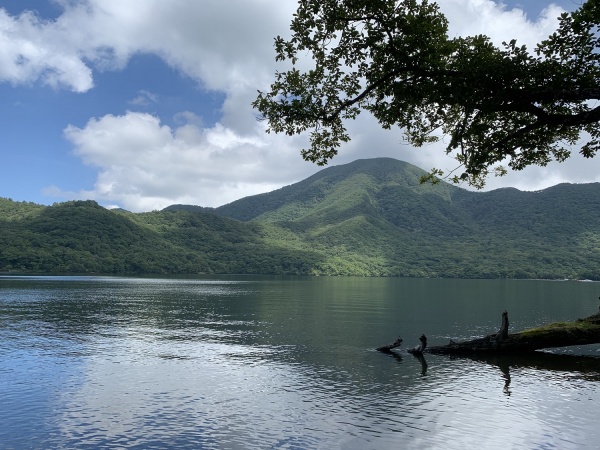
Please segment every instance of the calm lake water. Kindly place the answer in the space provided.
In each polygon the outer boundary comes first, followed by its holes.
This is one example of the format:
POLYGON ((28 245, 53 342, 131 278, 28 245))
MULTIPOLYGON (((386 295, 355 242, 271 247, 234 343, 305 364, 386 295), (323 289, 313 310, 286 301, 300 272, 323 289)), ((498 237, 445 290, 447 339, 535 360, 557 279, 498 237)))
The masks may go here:
POLYGON ((597 448, 600 438, 600 346, 561 350, 523 358, 456 358, 428 355, 421 361, 404 351, 393 357, 373 350, 402 336, 406 347, 415 346, 424 332, 432 346, 489 334, 498 330, 503 309, 509 310, 512 332, 549 322, 588 316, 598 311, 600 284, 580 282, 435 280, 360 278, 224 277, 181 279, 78 277, 0 277, 0 449, 158 448, 417 449, 554 449, 597 448))

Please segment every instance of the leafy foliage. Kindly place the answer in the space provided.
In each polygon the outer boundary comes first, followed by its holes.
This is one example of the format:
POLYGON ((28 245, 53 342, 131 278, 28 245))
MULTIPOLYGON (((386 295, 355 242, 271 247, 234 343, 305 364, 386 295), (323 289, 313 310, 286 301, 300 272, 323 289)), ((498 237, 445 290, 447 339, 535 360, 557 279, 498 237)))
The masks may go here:
MULTIPOLYGON (((449 39, 447 20, 435 2, 425 0, 301 0, 291 24, 292 36, 290 40, 275 38, 276 60, 292 63, 289 70, 277 73, 269 92, 260 92, 253 105, 269 123, 269 131, 291 135, 310 131, 311 147, 301 151, 305 159, 322 165, 335 156, 341 144, 350 140, 343 122, 356 118, 363 110, 372 113, 384 128, 402 127, 412 145, 419 146, 438 139, 438 130, 450 136, 447 153, 454 155, 464 170, 452 179, 456 182, 467 181, 477 187, 483 186, 485 178, 492 170, 498 175, 506 174, 506 168, 496 165, 507 159, 509 167, 519 170, 529 165, 544 165, 553 160, 564 161, 583 132, 587 139, 580 152, 586 157, 594 157, 600 146, 600 107, 588 101, 600 99, 600 4, 595 0, 587 0, 576 12, 561 15, 558 29, 531 52, 513 40, 498 48, 484 35, 449 39), (308 62, 300 58, 307 54, 313 59, 308 62)), ((434 168, 424 179, 435 179, 444 173, 434 168)))

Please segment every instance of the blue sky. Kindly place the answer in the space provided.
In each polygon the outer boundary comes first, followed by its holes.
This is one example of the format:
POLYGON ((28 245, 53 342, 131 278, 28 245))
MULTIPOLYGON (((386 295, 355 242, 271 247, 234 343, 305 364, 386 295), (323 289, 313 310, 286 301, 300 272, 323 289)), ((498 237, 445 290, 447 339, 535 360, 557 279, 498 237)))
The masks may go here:
MULTIPOLYGON (((290 0, 0 0, 0 197, 46 204, 75 199, 93 199, 106 206, 118 206, 134 211, 161 209, 176 202, 216 207, 241 197, 269 191, 301 180, 321 169, 302 160, 299 152, 307 138, 268 135, 250 107, 257 89, 266 89, 277 66, 273 57, 273 36, 286 34, 296 3, 290 0)), ((572 0, 538 1, 445 0, 440 4, 450 21, 450 34, 489 34, 496 43, 515 37, 530 46, 546 36, 556 27, 556 15, 577 6, 572 0)), ((365 114, 348 127, 353 139, 330 164, 343 164, 359 158, 390 156, 427 168, 453 169, 455 162, 444 155, 443 145, 417 150, 402 145, 401 130, 382 131, 374 120, 365 114)), ((600 182, 598 162, 574 157, 568 163, 530 169, 488 181, 488 189, 510 186, 533 191, 562 182, 600 182)))

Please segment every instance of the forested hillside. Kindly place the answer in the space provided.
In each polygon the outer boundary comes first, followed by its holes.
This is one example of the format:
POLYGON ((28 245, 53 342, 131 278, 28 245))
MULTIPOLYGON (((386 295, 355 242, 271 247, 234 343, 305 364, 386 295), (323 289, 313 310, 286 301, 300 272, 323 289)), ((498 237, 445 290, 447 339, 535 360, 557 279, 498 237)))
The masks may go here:
POLYGON ((412 165, 391 159, 358 160, 350 164, 328 168, 303 181, 269 193, 245 198, 215 209, 189 205, 174 205, 162 211, 136 214, 120 210, 107 210, 91 201, 62 203, 50 207, 0 199, 0 271, 26 273, 223 273, 498 278, 600 279, 600 184, 560 185, 538 192, 522 192, 515 189, 502 189, 490 192, 471 192, 446 183, 420 185, 419 179, 425 172, 412 165))
POLYGON ((270 193, 242 199, 216 209, 216 213, 243 220, 269 221, 291 230, 314 247, 325 248, 330 261, 339 259, 341 268, 345 262, 353 261, 352 271, 356 273, 380 272, 385 275, 496 278, 579 278, 600 279, 600 184, 560 185, 538 192, 522 192, 511 188, 485 192, 472 192, 443 182, 437 185, 418 183, 424 171, 407 163, 387 158, 377 158, 329 168, 301 182, 270 193))
MULTIPOLYGON (((47 207, 40 207, 21 217, 14 213, 0 216, 0 272, 39 273, 173 274, 208 273, 307 273, 307 264, 317 261, 312 253, 279 248, 274 241, 271 245, 265 244, 266 227, 255 224, 246 224, 211 214, 171 211, 135 214, 124 211, 110 211, 91 201, 74 201, 47 207)), ((2 200, 0 206, 5 210, 22 210, 24 205, 2 200)))

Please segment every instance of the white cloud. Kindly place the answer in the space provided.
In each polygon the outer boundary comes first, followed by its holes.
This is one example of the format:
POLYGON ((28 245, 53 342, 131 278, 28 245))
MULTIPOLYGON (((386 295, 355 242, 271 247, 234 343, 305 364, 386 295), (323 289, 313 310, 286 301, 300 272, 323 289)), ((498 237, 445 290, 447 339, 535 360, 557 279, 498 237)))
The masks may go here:
POLYGON ((159 96, 153 93, 146 90, 140 90, 135 98, 131 99, 128 103, 135 106, 147 106, 158 102, 159 96))
POLYGON ((441 10, 449 20, 449 36, 470 36, 482 34, 489 36, 496 45, 501 45, 503 41, 507 42, 514 38, 521 44, 525 44, 529 49, 533 49, 537 43, 546 38, 556 29, 558 22, 557 18, 564 10, 556 5, 550 4, 544 9, 539 17, 531 18, 523 10, 518 8, 508 9, 503 3, 499 3, 489 0, 446 0, 439 2, 441 10))
POLYGON ((98 119, 91 119, 84 128, 70 126, 65 129, 65 137, 73 144, 75 153, 86 163, 99 169, 99 174, 93 190, 76 193, 61 193, 57 188, 48 193, 95 199, 103 202, 118 203, 133 211, 162 208, 174 203, 190 203, 205 206, 219 206, 244 196, 270 191, 285 184, 289 180, 298 181, 309 174, 315 168, 307 163, 302 163, 295 147, 276 136, 267 142, 264 134, 258 129, 253 137, 240 135, 218 123, 212 128, 202 128, 192 122, 183 124, 174 129, 162 124, 157 117, 144 113, 129 112, 121 116, 108 115, 98 119), (304 164, 304 173, 297 168, 304 164), (287 164, 294 159, 294 165, 287 164))
POLYGON ((56 31, 51 23, 45 22, 31 12, 25 12, 17 17, 10 17, 5 10, 0 8, 0 81, 9 82, 15 84, 30 84, 38 81, 55 88, 66 87, 76 92, 84 92, 93 87, 92 72, 73 48, 67 44, 61 39, 62 33, 56 31))

